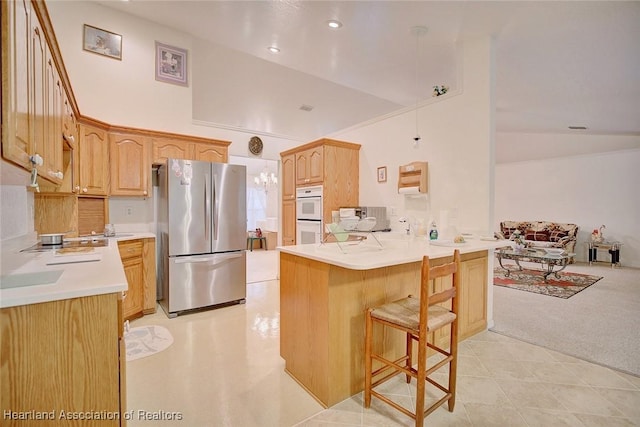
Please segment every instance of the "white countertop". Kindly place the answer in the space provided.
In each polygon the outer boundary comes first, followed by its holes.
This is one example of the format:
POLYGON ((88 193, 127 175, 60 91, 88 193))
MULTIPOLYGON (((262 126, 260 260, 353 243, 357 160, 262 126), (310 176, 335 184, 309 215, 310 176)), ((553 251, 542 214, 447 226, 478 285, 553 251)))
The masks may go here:
POLYGON ((21 286, 4 289, 0 289, 0 308, 53 301, 79 297, 119 292, 127 290, 127 282, 118 249, 117 241, 146 238, 155 238, 154 233, 127 233, 108 239, 108 246, 95 248, 90 257, 101 259, 95 261, 46 265, 54 259, 54 249, 43 252, 19 252, 39 242, 36 234, 34 234, 0 242, 1 258, 0 270, 1 276, 13 276, 12 279, 21 275, 29 276, 42 273, 58 276, 52 272, 59 272, 59 278, 54 282, 36 285, 21 286))
POLYGON ((303 257, 349 269, 358 270, 365 270, 422 261, 423 256, 427 255, 431 258, 438 258, 452 255, 455 249, 459 249, 461 254, 485 250, 493 250, 499 247, 511 246, 512 242, 505 240, 483 240, 471 237, 466 239, 466 243, 456 244, 448 240, 432 242, 423 237, 406 236, 393 233, 386 235, 382 233, 375 233, 380 244, 370 237, 374 233, 370 233, 366 240, 358 244, 348 245, 344 243, 307 244, 290 246, 277 246, 281 252, 303 257))

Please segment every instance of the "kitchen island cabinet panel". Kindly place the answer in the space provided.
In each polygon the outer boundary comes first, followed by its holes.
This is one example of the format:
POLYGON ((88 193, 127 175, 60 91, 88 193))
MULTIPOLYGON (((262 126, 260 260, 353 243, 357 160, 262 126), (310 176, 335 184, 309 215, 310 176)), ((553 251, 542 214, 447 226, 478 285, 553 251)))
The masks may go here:
MULTIPOLYGON (((364 337, 366 309, 411 295, 419 295, 421 262, 409 262, 362 270, 346 268, 329 263, 281 251, 280 267, 281 355, 285 361, 285 370, 314 396, 322 405, 329 407, 363 390, 364 382, 364 337)), ((461 340, 486 329, 486 275, 481 277, 482 272, 487 272, 487 250, 461 254, 461 276, 459 336, 461 340)), ((404 354, 405 338, 403 334, 378 333, 374 330, 374 344, 375 352, 393 360, 404 354)), ((430 283, 430 292, 434 293, 452 285, 449 281, 438 280, 430 283)), ((450 262, 451 255, 438 255, 430 258, 432 266, 450 262)), ((440 343, 448 341, 448 330, 430 338, 440 343)))
MULTIPOLYGON (((125 410, 121 397, 121 374, 124 378, 124 356, 121 352, 122 323, 119 314, 120 295, 116 293, 99 295, 4 308, 0 311, 1 345, 1 376, 0 411, 25 412, 32 411, 49 413, 54 410, 54 420, 37 421, 37 426, 94 426, 98 424, 93 420, 66 420, 60 418, 60 411, 74 413, 103 411, 114 416, 113 420, 99 421, 100 426, 122 426, 119 414, 125 410)), ((19 420, 11 420, 5 417, 2 426, 21 426, 36 424, 19 420)))

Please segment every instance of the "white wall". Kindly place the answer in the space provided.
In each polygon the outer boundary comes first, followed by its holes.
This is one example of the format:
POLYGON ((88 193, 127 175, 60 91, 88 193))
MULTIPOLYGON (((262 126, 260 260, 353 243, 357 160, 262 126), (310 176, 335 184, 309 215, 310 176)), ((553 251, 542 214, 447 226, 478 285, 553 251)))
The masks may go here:
MULTIPOLYGON (((207 78, 206 73, 192 73, 193 58, 198 56, 198 49, 207 50, 207 43, 175 30, 119 12, 92 2, 77 2, 51 1, 47 5, 64 61, 81 114, 112 124, 213 138, 233 142, 229 147, 229 155, 255 157, 248 150, 248 142, 251 136, 258 134, 249 130, 219 127, 213 124, 192 120, 192 95, 198 86, 197 78, 207 78), (188 87, 155 81, 155 41, 183 48, 188 50, 189 72, 188 87), (122 35, 122 61, 82 51, 82 31, 84 23, 122 35)), ((110 221, 118 225, 118 231, 153 230, 153 199, 111 198, 109 203, 110 209, 110 221)), ((308 141, 299 141, 271 135, 260 134, 264 144, 264 150, 259 159, 280 160, 279 153, 308 141)))
POLYGON ((486 233, 493 229, 492 205, 493 195, 493 82, 492 78, 494 63, 493 41, 487 37, 466 43, 461 51, 463 69, 473 71, 464 73, 460 90, 432 100, 418 110, 418 130, 421 140, 418 148, 413 148, 413 139, 416 134, 416 111, 408 111, 389 118, 332 135, 338 139, 362 144, 360 155, 360 203, 366 205, 394 207, 397 214, 390 217, 392 230, 402 230, 402 225, 398 221, 399 217, 407 215, 427 221, 431 218, 440 221, 441 216, 448 214, 448 226, 455 225, 459 231, 472 231, 486 233), (428 199, 413 199, 399 194, 397 185, 400 166, 415 161, 428 161, 428 199), (387 166, 387 183, 377 183, 377 168, 381 166, 387 166))
MULTIPOLYGON (((578 242, 576 246, 577 261, 588 261, 586 246, 591 231, 603 224, 607 227, 604 231, 605 239, 618 240, 624 244, 621 250, 621 264, 627 266, 640 267, 640 174, 640 148, 630 150, 590 154, 552 159, 505 163, 496 165, 495 174, 496 182, 495 205, 495 230, 499 229, 499 222, 503 220, 539 220, 574 223, 579 226, 578 242)), ((605 257, 599 254, 599 259, 610 259, 607 253, 605 257)), ((554 137, 561 144, 561 134, 554 137)))

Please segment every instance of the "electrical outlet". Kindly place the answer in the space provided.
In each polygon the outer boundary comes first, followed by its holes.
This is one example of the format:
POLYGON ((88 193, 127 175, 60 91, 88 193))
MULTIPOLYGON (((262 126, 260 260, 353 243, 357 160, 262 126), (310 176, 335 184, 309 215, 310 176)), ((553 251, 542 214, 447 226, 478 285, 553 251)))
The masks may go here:
POLYGON ((129 206, 125 208, 125 215, 128 216, 132 216, 133 214, 133 207, 129 206))
POLYGON ((395 206, 391 206, 390 209, 390 216, 395 216, 397 215, 397 211, 395 206))

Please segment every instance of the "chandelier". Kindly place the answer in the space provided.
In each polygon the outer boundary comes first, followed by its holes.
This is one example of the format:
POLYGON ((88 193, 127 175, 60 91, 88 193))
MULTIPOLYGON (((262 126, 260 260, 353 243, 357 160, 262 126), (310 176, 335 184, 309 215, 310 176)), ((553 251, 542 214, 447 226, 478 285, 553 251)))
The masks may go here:
POLYGON ((260 172, 259 176, 255 176, 254 179, 255 184, 264 188, 265 193, 267 193, 269 188, 273 185, 277 185, 277 177, 274 173, 269 171, 265 165, 265 167, 262 172, 260 172))

